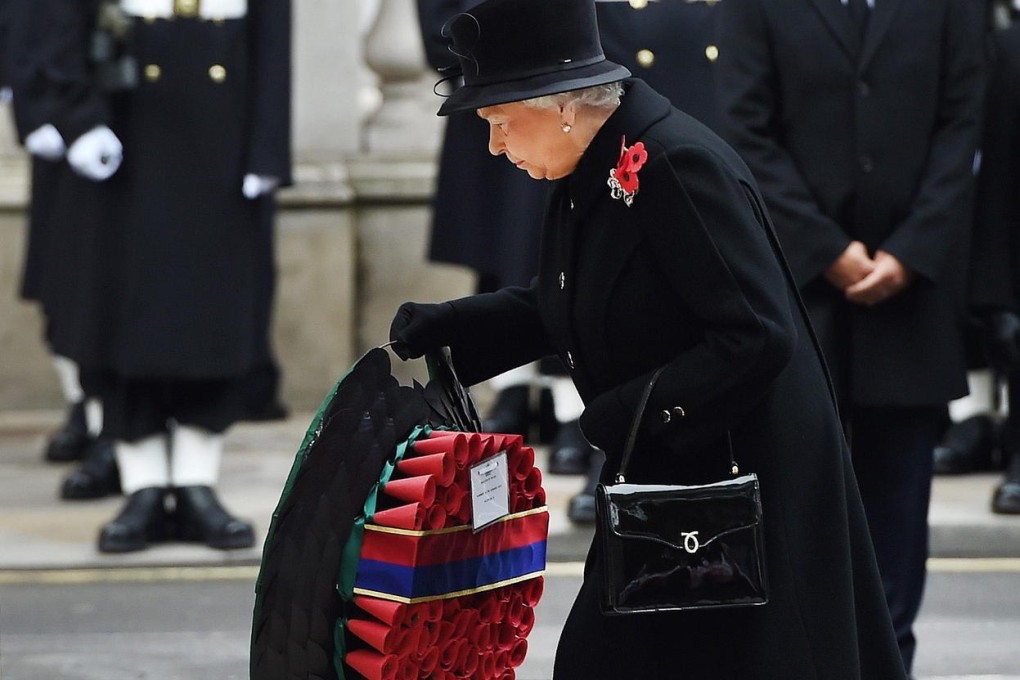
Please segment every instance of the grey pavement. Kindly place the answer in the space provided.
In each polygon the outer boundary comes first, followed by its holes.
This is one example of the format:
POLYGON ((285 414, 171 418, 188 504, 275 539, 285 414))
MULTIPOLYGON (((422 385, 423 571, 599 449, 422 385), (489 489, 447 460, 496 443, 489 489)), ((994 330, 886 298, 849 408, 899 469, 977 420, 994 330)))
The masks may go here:
MULTIPOLYGON (((254 522, 260 540, 256 549, 222 552, 197 545, 167 544, 129 555, 103 555, 95 547, 99 527, 117 513, 123 501, 118 497, 89 501, 60 501, 57 496, 58 487, 71 466, 43 463, 40 453, 48 433, 58 425, 62 414, 55 412, 0 412, 0 572, 36 569, 257 565, 265 532, 312 414, 302 413, 276 423, 238 425, 228 433, 219 494, 229 510, 254 522)), ((1020 517, 997 516, 990 512, 988 500, 1000 475, 994 473, 935 478, 931 511, 933 557, 1020 557, 1020 517)), ((582 561, 592 534, 590 528, 574 526, 566 517, 567 502, 583 483, 582 478, 547 475, 544 480, 550 511, 549 559, 554 562, 582 561)), ((538 448, 540 467, 544 462, 545 450, 538 448)))

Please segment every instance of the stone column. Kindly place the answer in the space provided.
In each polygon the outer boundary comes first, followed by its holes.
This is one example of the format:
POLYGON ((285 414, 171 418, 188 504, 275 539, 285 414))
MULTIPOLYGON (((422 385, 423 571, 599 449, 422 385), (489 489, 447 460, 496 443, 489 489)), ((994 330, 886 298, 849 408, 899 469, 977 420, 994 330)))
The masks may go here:
POLYGON ((362 150, 372 154, 434 154, 442 127, 435 114, 437 106, 431 89, 435 78, 425 62, 424 50, 414 2, 410 0, 380 0, 375 22, 367 36, 365 47, 366 64, 378 75, 382 99, 378 110, 369 118, 363 132, 362 150))

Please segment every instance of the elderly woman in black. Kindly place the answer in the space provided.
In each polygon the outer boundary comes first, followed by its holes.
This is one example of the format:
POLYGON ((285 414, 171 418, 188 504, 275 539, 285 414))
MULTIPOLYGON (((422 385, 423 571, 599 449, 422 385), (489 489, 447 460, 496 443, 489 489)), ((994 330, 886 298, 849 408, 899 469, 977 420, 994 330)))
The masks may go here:
POLYGON ((405 359, 448 345, 461 380, 469 385, 554 352, 566 363, 586 406, 580 423, 589 440, 608 454, 604 478, 616 473, 627 431, 650 374, 664 366, 646 407, 627 480, 632 483, 701 483, 723 479, 729 468, 728 438, 743 470, 757 472, 761 483, 771 600, 759 607, 613 617, 600 613, 598 590, 602 562, 597 540, 588 557, 583 584, 563 630, 555 663, 554 678, 704 678, 742 680, 902 680, 904 673, 893 635, 858 493, 821 356, 780 254, 769 239, 771 225, 750 171, 724 142, 619 66, 606 60, 599 45, 593 0, 489 0, 450 22, 453 44, 465 81, 441 106, 440 115, 474 109, 491 127, 489 150, 536 178, 555 182, 545 220, 539 275, 530 288, 512 288, 437 304, 404 303, 390 328, 396 351, 405 359))

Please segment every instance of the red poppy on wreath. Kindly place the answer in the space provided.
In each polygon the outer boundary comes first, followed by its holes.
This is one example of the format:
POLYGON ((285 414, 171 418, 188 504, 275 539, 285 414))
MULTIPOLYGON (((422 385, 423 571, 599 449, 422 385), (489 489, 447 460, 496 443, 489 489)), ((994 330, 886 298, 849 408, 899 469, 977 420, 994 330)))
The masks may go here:
POLYGON ((647 160, 648 154, 643 143, 639 142, 628 148, 625 137, 621 137, 621 153, 617 165, 610 173, 608 184, 611 189, 611 194, 614 199, 623 199, 627 207, 631 205, 639 187, 638 172, 643 166, 647 160))

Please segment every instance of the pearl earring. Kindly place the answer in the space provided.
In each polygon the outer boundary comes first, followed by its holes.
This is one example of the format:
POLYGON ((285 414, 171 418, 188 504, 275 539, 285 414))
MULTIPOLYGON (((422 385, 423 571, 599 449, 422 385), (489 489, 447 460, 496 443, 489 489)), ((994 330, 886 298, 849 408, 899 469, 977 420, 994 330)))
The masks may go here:
POLYGON ((564 133, 570 133, 572 129, 572 126, 568 124, 563 124, 561 128, 564 133))

